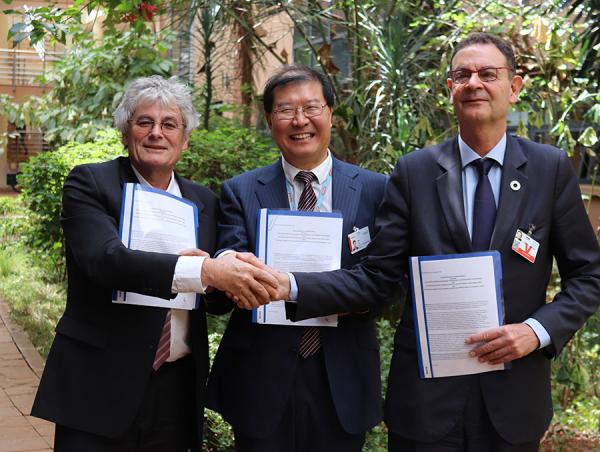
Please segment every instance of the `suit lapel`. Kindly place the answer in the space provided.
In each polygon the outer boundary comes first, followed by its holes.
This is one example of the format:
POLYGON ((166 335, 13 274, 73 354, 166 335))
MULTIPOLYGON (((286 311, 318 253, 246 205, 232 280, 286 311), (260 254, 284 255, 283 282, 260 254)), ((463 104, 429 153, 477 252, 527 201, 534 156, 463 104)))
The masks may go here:
POLYGON ((502 172, 501 186, 499 204, 496 220, 496 224, 492 235, 490 249, 501 249, 503 244, 509 235, 512 240, 518 226, 517 223, 523 203, 523 201, 527 194, 527 186, 528 178, 525 171, 527 158, 516 140, 507 134, 507 145, 502 172), (520 184, 519 190, 512 190, 511 183, 515 181, 520 184))
POLYGON ((346 233, 350 232, 354 226, 361 194, 362 186, 356 179, 358 172, 356 169, 344 164, 335 158, 333 158, 332 185, 332 207, 334 211, 337 210, 341 211, 343 215, 343 230, 346 233))
POLYGON ((130 161, 128 157, 119 157, 119 175, 121 187, 122 190, 125 183, 139 183, 139 182, 132 169, 130 161))
POLYGON ((196 192, 196 191, 192 190, 190 185, 193 183, 184 179, 175 173, 174 174, 183 198, 187 199, 195 203, 198 209, 198 215, 204 210, 204 204, 196 192))
POLYGON ((462 190, 462 170, 457 138, 456 138, 440 146, 439 155, 437 161, 444 171, 436 180, 437 190, 443 215, 445 219, 449 229, 457 251, 463 253, 472 251, 471 242, 466 223, 464 213, 464 202, 462 190))
POLYGON ((285 182, 285 177, 280 158, 277 162, 265 168, 264 172, 257 178, 257 186, 256 193, 261 208, 290 208, 287 196, 287 192, 285 182))

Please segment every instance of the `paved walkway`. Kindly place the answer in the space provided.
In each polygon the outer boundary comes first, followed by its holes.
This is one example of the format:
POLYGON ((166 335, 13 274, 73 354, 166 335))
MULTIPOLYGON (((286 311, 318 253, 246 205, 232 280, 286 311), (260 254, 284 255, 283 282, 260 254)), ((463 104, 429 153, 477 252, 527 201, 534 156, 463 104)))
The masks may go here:
POLYGON ((30 411, 44 364, 42 359, 25 334, 10 318, 8 308, 5 302, 0 299, 0 452, 48 452, 52 451, 54 428, 53 424, 30 416, 30 411))

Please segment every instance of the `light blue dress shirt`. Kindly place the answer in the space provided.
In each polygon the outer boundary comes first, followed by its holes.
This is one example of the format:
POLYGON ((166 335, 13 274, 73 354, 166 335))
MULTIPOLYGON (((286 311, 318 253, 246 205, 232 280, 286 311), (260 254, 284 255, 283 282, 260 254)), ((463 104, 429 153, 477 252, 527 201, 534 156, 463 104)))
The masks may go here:
MULTIPOLYGON (((464 210, 469 236, 472 237, 473 217, 473 211, 475 191, 479 177, 476 168, 470 163, 482 157, 468 146, 459 135, 458 139, 462 168, 462 177, 464 210)), ((500 200, 500 190, 502 174, 502 169, 505 155, 507 138, 505 133, 501 139, 484 157, 495 160, 497 164, 491 168, 488 175, 497 207, 500 200)), ((551 344, 551 339, 546 329, 535 319, 529 318, 524 321, 535 333, 540 343, 540 349, 551 344)))
MULTIPOLYGON (((320 206, 319 211, 328 212, 332 212, 332 190, 331 188, 332 180, 327 178, 331 175, 333 162, 331 154, 328 149, 326 159, 316 167, 311 170, 315 175, 318 178, 312 182, 312 186, 318 201, 316 205, 320 206)), ((288 188, 288 199, 291 208, 295 209, 299 202, 303 186, 295 177, 300 170, 289 163, 282 157, 282 165, 286 180, 286 185, 288 188)), ((295 302, 297 300, 298 290, 297 284, 294 276, 291 272, 287 272, 290 284, 289 301, 295 302)))

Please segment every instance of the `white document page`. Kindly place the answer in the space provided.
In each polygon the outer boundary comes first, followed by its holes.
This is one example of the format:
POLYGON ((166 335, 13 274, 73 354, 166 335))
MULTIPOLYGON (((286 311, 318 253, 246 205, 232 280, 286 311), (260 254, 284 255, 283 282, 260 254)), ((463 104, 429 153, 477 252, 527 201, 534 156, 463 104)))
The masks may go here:
MULTIPOLYGON (((340 213, 309 212, 282 210, 262 209, 259 212, 257 250, 258 256, 267 264, 283 272, 318 272, 339 269, 341 265, 341 255, 343 219, 340 213)), ((253 322, 258 323, 298 326, 337 326, 337 315, 327 316, 295 322, 286 319, 284 301, 278 301, 265 305, 253 311, 253 322)))
MULTIPOLYGON (((173 254, 177 254, 184 249, 197 248, 197 207, 190 201, 171 195, 166 192, 135 184, 127 183, 124 188, 120 228, 120 236, 123 243, 129 249, 173 254)), ((142 305, 183 309, 189 310, 196 308, 197 295, 193 293, 180 293, 173 299, 169 300, 131 292, 113 291, 113 303, 142 305)))
POLYGON ((420 371, 423 378, 431 378, 480 373, 506 369, 504 364, 494 365, 480 362, 467 354, 477 345, 465 345, 465 339, 472 334, 503 324, 501 296, 501 273, 500 254, 496 251, 487 253, 476 253, 469 255, 411 257, 411 273, 413 288, 413 297, 419 356, 420 371))

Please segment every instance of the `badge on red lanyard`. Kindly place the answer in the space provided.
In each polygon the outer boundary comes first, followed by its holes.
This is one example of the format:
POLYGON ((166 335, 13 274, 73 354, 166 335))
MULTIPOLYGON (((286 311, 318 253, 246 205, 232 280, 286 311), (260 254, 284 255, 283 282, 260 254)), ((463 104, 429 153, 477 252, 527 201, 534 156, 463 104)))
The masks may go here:
POLYGON ((531 235, 535 229, 535 225, 530 225, 526 233, 523 229, 517 229, 512 245, 512 249, 518 254, 530 262, 534 264, 536 257, 539 247, 539 243, 531 237, 531 235))

